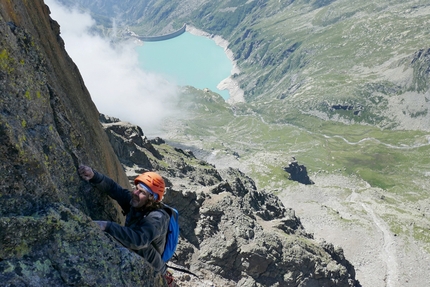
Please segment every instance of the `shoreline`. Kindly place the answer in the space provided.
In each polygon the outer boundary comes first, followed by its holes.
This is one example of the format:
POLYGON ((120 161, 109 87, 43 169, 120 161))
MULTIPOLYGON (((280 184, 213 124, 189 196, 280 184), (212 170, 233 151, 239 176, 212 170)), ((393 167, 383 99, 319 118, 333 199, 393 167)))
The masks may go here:
POLYGON ((216 87, 220 90, 228 90, 230 95, 229 99, 225 102, 232 104, 241 102, 245 102, 244 91, 240 87, 238 82, 232 78, 232 75, 241 73, 234 58, 233 52, 228 48, 229 42, 221 37, 217 35, 213 35, 198 29, 192 26, 186 25, 186 31, 192 34, 198 36, 202 36, 214 40, 215 44, 223 48, 229 60, 232 62, 233 66, 230 76, 221 81, 216 87))

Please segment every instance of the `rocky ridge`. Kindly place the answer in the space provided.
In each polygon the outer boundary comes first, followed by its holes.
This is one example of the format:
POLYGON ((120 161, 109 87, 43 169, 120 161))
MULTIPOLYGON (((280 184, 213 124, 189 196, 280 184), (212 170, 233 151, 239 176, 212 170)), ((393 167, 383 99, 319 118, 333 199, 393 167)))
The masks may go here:
POLYGON ((141 172, 154 169, 161 173, 168 181, 165 201, 180 211, 181 237, 176 258, 173 263, 187 267, 203 279, 204 283, 179 272, 176 275, 182 286, 256 286, 360 286, 354 278, 355 274, 354 268, 345 258, 341 249, 327 243, 316 243, 304 229, 293 209, 284 207, 279 198, 271 193, 257 189, 253 180, 237 169, 230 168, 219 170, 214 166, 196 158, 191 151, 169 146, 160 138, 150 140, 146 138, 139 127, 116 119, 102 116, 101 120, 113 146, 131 181, 141 172))

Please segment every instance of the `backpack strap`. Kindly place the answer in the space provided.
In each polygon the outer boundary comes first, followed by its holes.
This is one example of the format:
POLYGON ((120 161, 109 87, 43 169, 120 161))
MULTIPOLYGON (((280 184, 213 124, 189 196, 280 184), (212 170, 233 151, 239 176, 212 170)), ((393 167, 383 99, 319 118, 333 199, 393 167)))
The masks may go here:
MULTIPOLYGON (((158 212, 156 211, 160 212, 166 216, 168 216, 168 217, 170 221, 170 216, 168 212, 166 211, 164 207, 162 208, 153 210, 148 213, 143 217, 146 217, 149 213, 154 212, 158 212)), ((153 242, 151 242, 151 244, 157 251, 158 253, 159 251, 160 255, 162 255, 162 251, 161 253, 157 245, 153 242)), ((167 228, 166 236, 167 238, 167 233, 168 235, 169 231, 167 228)), ((166 241, 167 239, 166 237, 166 241)))

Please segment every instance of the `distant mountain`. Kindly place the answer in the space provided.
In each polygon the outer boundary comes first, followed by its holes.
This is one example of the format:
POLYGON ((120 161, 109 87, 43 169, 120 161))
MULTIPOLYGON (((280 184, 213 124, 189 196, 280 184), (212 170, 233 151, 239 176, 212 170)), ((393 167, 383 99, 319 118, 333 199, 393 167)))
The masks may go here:
POLYGON ((429 75, 426 71, 429 66, 425 52, 430 48, 429 28, 426 24, 430 17, 429 4, 424 1, 343 1, 339 0, 315 1, 195 1, 191 0, 179 1, 119 1, 60 0, 64 3, 78 5, 90 11, 97 20, 107 28, 115 18, 117 25, 125 25, 142 35, 162 34, 180 28, 185 22, 211 34, 220 35, 230 42, 229 48, 233 51, 242 72, 236 79, 240 82, 248 102, 254 102, 258 105, 265 104, 259 111, 263 114, 277 114, 276 118, 268 118, 272 121, 281 122, 290 121, 289 110, 294 109, 320 118, 373 125, 383 128, 399 128, 429 130, 430 115, 428 111, 429 93, 429 75))

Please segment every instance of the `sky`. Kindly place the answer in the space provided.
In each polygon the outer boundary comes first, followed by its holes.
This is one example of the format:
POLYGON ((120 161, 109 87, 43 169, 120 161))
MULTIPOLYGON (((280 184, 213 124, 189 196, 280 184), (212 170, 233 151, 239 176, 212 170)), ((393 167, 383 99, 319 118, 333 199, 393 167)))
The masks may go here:
POLYGON ((99 112, 140 126, 146 134, 150 133, 156 134, 164 117, 172 115, 178 96, 177 86, 158 75, 144 71, 139 67, 138 54, 135 50, 135 43, 130 42, 112 45, 110 39, 90 34, 89 29, 96 23, 89 14, 82 13, 75 9, 71 10, 62 6, 54 0, 45 0, 51 11, 51 18, 57 21, 60 26, 60 35, 65 43, 66 50, 79 69, 93 101, 96 105, 99 112))

